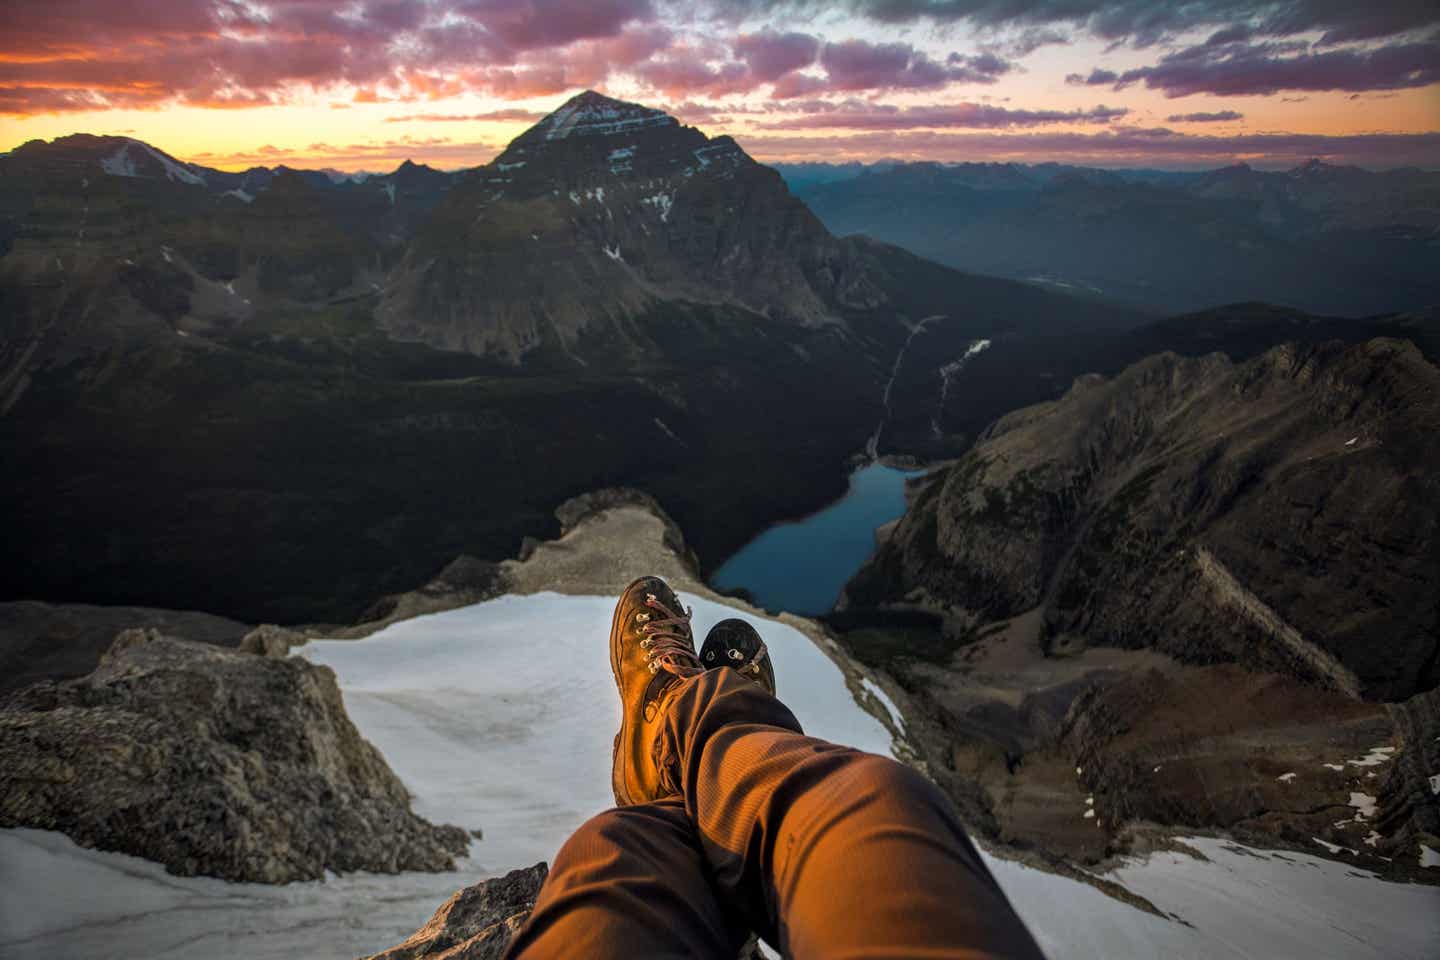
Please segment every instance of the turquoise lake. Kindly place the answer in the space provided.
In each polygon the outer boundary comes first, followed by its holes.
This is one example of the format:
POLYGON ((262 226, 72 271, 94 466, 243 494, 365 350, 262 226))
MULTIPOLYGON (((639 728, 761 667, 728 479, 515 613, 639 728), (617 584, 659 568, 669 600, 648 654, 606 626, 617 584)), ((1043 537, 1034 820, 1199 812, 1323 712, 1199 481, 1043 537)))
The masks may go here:
POLYGON ((721 566, 709 581, 718 590, 744 588, 753 595, 758 606, 808 615, 831 611, 845 583, 875 551, 874 529, 901 516, 905 511, 904 480, 922 471, 904 471, 873 463, 852 472, 845 497, 799 521, 778 524, 764 531, 721 566))

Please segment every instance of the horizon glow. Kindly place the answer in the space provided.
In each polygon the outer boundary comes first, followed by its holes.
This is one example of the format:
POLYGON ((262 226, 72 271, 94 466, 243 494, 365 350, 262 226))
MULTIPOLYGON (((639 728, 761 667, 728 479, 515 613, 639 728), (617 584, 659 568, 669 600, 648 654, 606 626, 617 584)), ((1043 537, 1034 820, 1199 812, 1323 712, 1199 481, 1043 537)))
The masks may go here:
POLYGON ((1012 0, 987 2, 698 0, 681 8, 642 0, 358 0, 342 6, 305 0, 163 0, 130 15, 101 0, 75 0, 63 6, 14 0, 0 18, 0 149, 79 132, 133 136, 184 160, 227 170, 276 165, 383 172, 408 159, 446 169, 482 165, 540 117, 583 88, 659 107, 713 135, 727 132, 758 160, 771 162, 896 160, 1062 162, 1114 167, 1207 168, 1242 162, 1265 168, 1292 167, 1310 158, 1373 167, 1440 167, 1440 8, 1398 0, 1337 12, 1329 4, 1222 1, 1141 10, 1121 0, 1086 0, 1066 5, 1069 19, 1035 13, 1048 7, 1012 0))

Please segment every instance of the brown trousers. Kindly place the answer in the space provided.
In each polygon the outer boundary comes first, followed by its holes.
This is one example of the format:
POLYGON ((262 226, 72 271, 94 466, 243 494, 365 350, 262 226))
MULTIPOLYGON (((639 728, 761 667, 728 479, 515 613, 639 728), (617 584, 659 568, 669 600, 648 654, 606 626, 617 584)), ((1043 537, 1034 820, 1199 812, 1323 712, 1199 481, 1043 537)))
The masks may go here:
POLYGON ((790 710, 758 686, 726 668, 681 681, 668 696, 666 726, 656 750, 675 795, 659 801, 602 812, 580 827, 559 851, 534 909, 506 955, 512 958, 734 958, 752 928, 789 958, 1041 958, 1040 951, 981 860, 945 795, 920 774, 890 759, 806 737, 790 710))

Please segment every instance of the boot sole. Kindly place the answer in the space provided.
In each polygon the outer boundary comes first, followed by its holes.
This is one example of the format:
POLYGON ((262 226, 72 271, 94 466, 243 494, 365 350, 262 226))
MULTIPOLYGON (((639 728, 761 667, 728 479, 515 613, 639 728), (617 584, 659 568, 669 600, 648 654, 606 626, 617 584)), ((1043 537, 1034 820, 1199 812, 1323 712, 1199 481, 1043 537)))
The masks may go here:
MULTIPOLYGON (((619 644, 621 601, 617 599, 612 621, 609 643, 610 660, 612 668, 612 675, 622 702, 622 718, 613 753, 612 764, 612 789, 625 782, 625 771, 620 743, 625 742, 629 724, 629 718, 624 708, 623 688, 619 674, 619 644), (617 771, 622 775, 617 778, 617 771)), ((647 575, 635 579, 622 591, 621 598, 640 582, 649 578, 647 575)), ((616 804, 622 806, 629 804, 628 796, 623 804, 617 791, 616 804)))

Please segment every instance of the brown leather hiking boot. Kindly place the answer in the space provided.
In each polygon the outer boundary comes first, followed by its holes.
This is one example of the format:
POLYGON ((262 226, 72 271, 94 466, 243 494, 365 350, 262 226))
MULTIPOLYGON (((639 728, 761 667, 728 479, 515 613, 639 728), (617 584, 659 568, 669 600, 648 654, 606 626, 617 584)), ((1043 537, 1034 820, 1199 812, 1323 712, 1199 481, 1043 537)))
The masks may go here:
POLYGON ((708 670, 724 666, 735 670, 743 676, 757 683, 773 696, 777 690, 773 666, 764 642, 751 624, 739 618, 729 618, 716 623, 708 633, 701 648, 700 657, 703 666, 708 670))
POLYGON ((704 672, 694 650, 689 611, 684 611, 675 593, 658 577, 641 577, 628 586, 617 601, 610 637, 611 664, 622 703, 622 723, 615 739, 612 775, 612 784, 618 807, 651 801, 660 797, 660 770, 655 757, 656 740, 663 726, 662 698, 681 679, 704 672))

